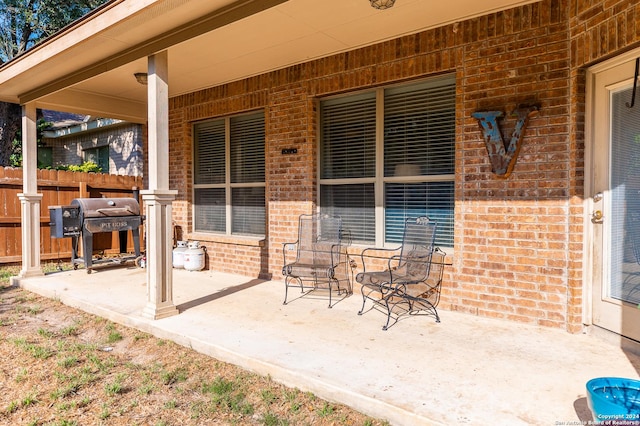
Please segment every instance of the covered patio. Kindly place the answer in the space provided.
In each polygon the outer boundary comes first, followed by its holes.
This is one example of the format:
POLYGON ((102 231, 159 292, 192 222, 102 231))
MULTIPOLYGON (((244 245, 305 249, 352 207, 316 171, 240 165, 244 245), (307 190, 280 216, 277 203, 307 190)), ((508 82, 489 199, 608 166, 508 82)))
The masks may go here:
POLYGON ((284 284, 278 281, 264 281, 242 276, 209 271, 193 272, 174 269, 174 300, 180 315, 154 320, 144 315, 146 285, 145 270, 129 267, 100 269, 89 276, 82 270, 55 273, 40 277, 18 278, 17 284, 29 291, 59 300, 63 303, 175 342, 216 358, 271 377, 278 382, 313 393, 322 398, 346 404, 373 417, 387 420, 393 425, 454 424, 486 425, 491 424, 529 425, 592 420, 587 404, 585 384, 591 378, 603 376, 639 377, 640 359, 638 348, 603 335, 569 334, 564 331, 472 316, 449 311, 440 311, 442 323, 435 323, 432 317, 412 317, 401 320, 387 331, 381 331, 384 315, 374 310, 358 317, 361 300, 359 291, 328 309, 323 295, 298 298, 293 293, 289 305, 283 306, 284 284))
MULTIPOLYGON (((141 191, 146 217, 147 286, 145 315, 155 320, 178 314, 173 298, 171 264, 173 208, 192 209, 182 203, 190 187, 170 179, 171 165, 170 145, 180 143, 170 137, 171 100, 202 90, 343 52, 367 46, 518 5, 536 3, 536 0, 493 0, 480 3, 466 0, 456 0, 452 6, 425 8, 420 0, 407 0, 388 10, 373 9, 368 1, 350 0, 311 3, 298 0, 193 0, 186 2, 157 0, 132 4, 113 0, 0 67, 0 100, 22 105, 23 192, 19 194, 22 210, 22 267, 20 278, 36 277, 42 274, 39 246, 41 217, 46 215, 41 206, 42 194, 38 192, 36 173, 37 160, 36 112, 38 108, 89 114, 99 117, 116 118, 147 125, 145 188, 141 191)), ((281 236, 273 230, 262 237, 243 238, 243 245, 270 249, 266 276, 279 269, 281 236)), ((285 201, 270 200, 270 213, 286 207, 285 201)), ((196 239, 195 230, 188 229, 187 238, 196 239)), ((236 240, 223 235, 222 244, 236 240)))

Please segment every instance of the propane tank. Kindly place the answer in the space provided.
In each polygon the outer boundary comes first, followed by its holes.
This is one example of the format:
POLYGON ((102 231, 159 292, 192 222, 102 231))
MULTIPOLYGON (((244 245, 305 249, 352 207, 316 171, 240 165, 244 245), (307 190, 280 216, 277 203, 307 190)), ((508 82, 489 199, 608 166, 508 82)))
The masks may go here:
POLYGON ((184 253, 187 249, 187 241, 177 241, 177 247, 173 249, 172 255, 173 263, 173 268, 180 269, 184 268, 184 253))
POLYGON ((184 252, 184 269, 191 271, 201 271, 204 267, 204 249, 200 245, 199 241, 192 241, 188 243, 188 248, 184 252))

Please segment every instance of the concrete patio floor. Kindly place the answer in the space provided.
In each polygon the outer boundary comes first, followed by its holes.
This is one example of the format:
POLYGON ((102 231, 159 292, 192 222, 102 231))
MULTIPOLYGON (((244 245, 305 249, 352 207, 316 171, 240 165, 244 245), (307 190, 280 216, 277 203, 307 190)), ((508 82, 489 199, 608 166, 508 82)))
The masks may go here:
POLYGON ((622 349, 618 339, 606 339, 593 333, 572 335, 562 331, 440 310, 442 323, 436 323, 432 317, 411 317, 400 321, 387 331, 380 330, 386 316, 374 310, 358 317, 361 301, 359 291, 328 309, 327 299, 310 296, 295 299, 297 293, 291 293, 289 305, 283 306, 284 284, 280 281, 264 281, 210 271, 194 272, 174 270, 174 301, 181 313, 169 318, 153 321, 140 316, 146 302, 146 271, 131 267, 97 269, 91 275, 82 270, 55 273, 42 277, 16 280, 25 289, 108 319, 184 345, 223 361, 229 362, 331 401, 343 403, 373 417, 387 420, 394 425, 466 424, 473 425, 553 425, 592 421, 586 401, 585 383, 591 378, 603 376, 638 378, 640 360, 634 347, 622 349))

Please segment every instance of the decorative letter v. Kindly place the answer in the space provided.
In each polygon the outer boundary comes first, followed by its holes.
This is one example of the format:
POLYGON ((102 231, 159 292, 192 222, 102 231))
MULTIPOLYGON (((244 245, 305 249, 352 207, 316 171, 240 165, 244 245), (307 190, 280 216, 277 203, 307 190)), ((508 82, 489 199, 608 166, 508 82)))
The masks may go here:
POLYGON ((537 107, 531 106, 516 109, 513 113, 518 119, 514 129, 508 146, 505 146, 502 135, 496 120, 504 115, 501 111, 496 111, 478 112, 472 113, 472 117, 477 119, 483 133, 487 150, 492 167, 492 171, 499 176, 506 178, 511 174, 521 147, 522 137, 525 131, 529 118, 537 114, 537 107))

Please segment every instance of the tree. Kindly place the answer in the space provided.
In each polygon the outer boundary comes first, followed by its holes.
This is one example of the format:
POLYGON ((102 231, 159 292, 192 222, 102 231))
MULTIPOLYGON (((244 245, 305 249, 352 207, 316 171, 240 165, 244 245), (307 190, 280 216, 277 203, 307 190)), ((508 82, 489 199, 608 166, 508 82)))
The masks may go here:
MULTIPOLYGON (((9 165, 15 167, 22 167, 22 149, 21 128, 16 133, 16 137, 12 144, 12 151, 10 156, 9 165)), ((37 146, 39 147, 43 146, 42 141, 43 132, 50 127, 52 123, 48 122, 43 118, 39 118, 36 123, 37 137, 37 146)))
MULTIPOLYGON (((76 0, 69 2, 65 2, 58 0, 0 0, 0 63, 4 63, 23 53, 46 38, 52 35, 67 25, 80 18, 108 0, 76 0)), ((0 165, 9 165, 13 142, 21 125, 21 110, 20 105, 0 103, 0 165)))
POLYGON ((0 102, 0 166, 10 165, 11 156, 13 152, 14 143, 13 142, 16 138, 16 136, 21 127, 21 109, 19 105, 11 103, 0 102))

